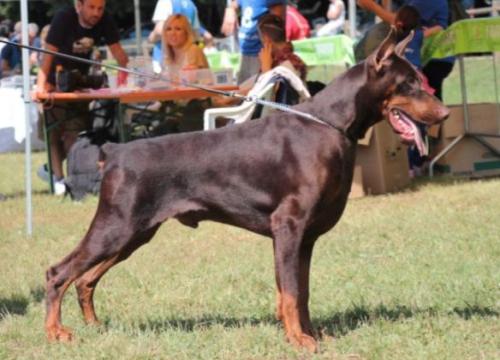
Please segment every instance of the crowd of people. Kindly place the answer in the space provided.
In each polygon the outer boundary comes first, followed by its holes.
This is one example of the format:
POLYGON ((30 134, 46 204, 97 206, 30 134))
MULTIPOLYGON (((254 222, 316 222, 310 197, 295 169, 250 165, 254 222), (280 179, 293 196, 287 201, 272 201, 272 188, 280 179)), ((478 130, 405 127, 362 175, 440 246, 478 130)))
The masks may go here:
MULTIPOLYGON (((346 5, 343 0, 331 0, 323 20, 312 25, 298 10, 295 3, 284 0, 228 0, 221 29, 225 36, 237 35, 241 57, 241 64, 237 81, 243 94, 251 88, 243 84, 257 74, 267 71, 279 65, 285 64, 305 82, 307 78, 307 67, 301 59, 294 54, 291 41, 316 36, 326 36, 345 32, 346 5)), ((208 68, 209 64, 200 43, 205 44, 205 49, 213 46, 214 37, 200 22, 196 5, 192 0, 158 0, 152 18, 155 25, 147 40, 153 45, 152 55, 153 69, 156 73, 164 72, 171 78, 178 77, 181 71, 208 68)), ((105 10, 106 0, 76 0, 74 5, 60 10, 55 14, 51 23, 44 28, 40 37, 37 24, 28 24, 30 44, 88 59, 92 57, 93 51, 97 46, 106 45, 120 66, 127 67, 128 58, 120 43, 120 35, 113 17, 105 10)), ((357 0, 358 7, 377 16, 387 24, 396 26, 402 37, 413 30, 415 35, 406 53, 407 58, 421 73, 430 90, 438 97, 442 98, 442 83, 453 67, 453 58, 434 60, 422 67, 420 59, 420 50, 424 38, 448 27, 448 0, 407 0, 398 5, 384 6, 373 0, 357 0)), ((71 118, 50 132, 51 141, 52 175, 45 166, 39 169, 39 175, 46 180, 52 176, 56 194, 65 193, 63 162, 80 132, 91 127, 87 102, 69 107, 57 107, 45 113, 55 118, 71 118)), ((89 65, 58 57, 33 52, 30 56, 31 66, 38 69, 37 94, 54 91, 57 86, 57 75, 59 70, 77 70, 83 74, 89 72, 89 65)), ((20 73, 21 51, 17 46, 7 45, 1 49, 1 75, 5 76, 20 73)), ((0 36, 15 42, 20 42, 21 30, 20 22, 13 26, 7 21, 0 23, 0 36)), ((426 158, 419 158, 415 150, 410 148, 409 158, 412 171, 421 168, 426 158)), ((216 98, 213 102, 219 106, 229 105, 234 102, 216 98)), ((119 73, 118 84, 126 82, 126 73, 119 73)))
MULTIPOLYGON (((20 48, 14 45, 2 43, 0 43, 0 60, 1 64, 0 69, 0 77, 6 77, 21 74, 22 72, 22 56, 20 48)), ((20 21, 14 23, 7 19, 0 22, 0 38, 15 43, 20 43, 22 39, 22 25, 20 21)), ((40 47, 41 41, 39 34, 39 26, 35 23, 28 23, 28 41, 30 46, 40 47)), ((35 70, 40 64, 40 54, 35 52, 31 52, 29 57, 30 69, 35 70)))

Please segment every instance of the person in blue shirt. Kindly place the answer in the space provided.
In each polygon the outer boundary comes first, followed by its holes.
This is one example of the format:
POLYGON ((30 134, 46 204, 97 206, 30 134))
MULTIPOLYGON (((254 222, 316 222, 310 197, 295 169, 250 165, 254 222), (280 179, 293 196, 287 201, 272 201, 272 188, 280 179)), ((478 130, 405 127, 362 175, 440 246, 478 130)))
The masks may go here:
MULTIPOLYGON (((447 0, 406 0, 403 5, 410 5, 414 7, 419 11, 420 15, 424 38, 428 37, 444 29, 448 26, 449 13, 447 0)), ((442 100, 442 85, 444 80, 452 70, 454 62, 454 57, 439 59, 433 59, 423 67, 422 71, 426 76, 430 85, 435 91, 435 96, 442 100)), ((384 8, 373 0, 357 0, 357 4, 361 7, 374 13, 384 21, 390 24, 394 24, 395 13, 389 10, 384 8)))
POLYGON ((423 42, 423 32, 420 23, 420 14, 415 7, 408 5, 403 5, 396 13, 394 24, 398 31, 399 41, 406 37, 413 30, 413 38, 407 46, 405 50, 405 58, 419 70, 421 71, 422 66, 420 53, 423 42))
POLYGON ((233 34, 238 24, 237 13, 237 9, 240 8, 241 17, 239 27, 238 37, 241 55, 241 61, 240 70, 238 74, 238 85, 250 77, 258 73, 260 68, 260 64, 258 55, 262 47, 262 45, 257 28, 258 21, 261 16, 267 13, 271 13, 280 16, 284 21, 286 17, 286 0, 229 0, 225 13, 221 31, 228 37, 233 34))
MULTIPOLYGON (((19 74, 22 72, 22 55, 21 50, 18 46, 7 44, 2 49, 0 54, 1 64, 1 72, 3 77, 19 74)), ((29 44, 36 47, 40 47, 40 41, 37 37, 39 27, 34 23, 30 23, 28 26, 28 38, 29 44)), ((20 27, 16 23, 17 32, 11 37, 10 41, 16 43, 21 43, 21 32, 20 27)), ((36 55, 36 53, 30 53, 30 68, 38 65, 36 55)))

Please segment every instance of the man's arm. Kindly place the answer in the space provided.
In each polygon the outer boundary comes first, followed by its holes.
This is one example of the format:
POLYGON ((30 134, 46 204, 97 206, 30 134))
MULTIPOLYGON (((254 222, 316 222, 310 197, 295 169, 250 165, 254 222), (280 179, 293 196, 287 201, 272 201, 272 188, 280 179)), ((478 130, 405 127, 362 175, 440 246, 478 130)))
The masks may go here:
POLYGON ((439 25, 435 25, 431 27, 424 27, 424 29, 423 33, 425 38, 426 38, 439 32, 443 30, 443 27, 439 25))
POLYGON ((238 22, 238 18, 237 14, 238 4, 236 0, 228 0, 227 6, 225 10, 223 22, 221 29, 221 31, 225 36, 229 36, 234 33, 237 27, 238 22))
MULTIPOLYGON (((50 92, 54 90, 54 88, 51 84, 47 82, 48 75, 50 71, 53 61, 54 55, 49 54, 45 53, 42 58, 43 58, 42 63, 39 70, 37 78, 37 90, 36 94, 50 92)), ((52 45, 47 43, 45 48, 54 52, 58 52, 58 48, 52 45)))
POLYGON ((395 19, 395 14, 390 11, 385 9, 374 1, 375 0, 357 0, 357 4, 362 8, 369 11, 373 12, 373 13, 384 21, 389 24, 393 24, 395 19))
MULTIPOLYGON (((108 45, 109 49, 116 60, 119 66, 126 68, 128 63, 128 57, 124 50, 119 42, 116 43, 108 45)), ((123 71, 119 71, 118 73, 117 82, 118 86, 126 85, 127 81, 127 73, 123 71)))
POLYGON ((151 31, 148 37, 148 41, 151 43, 156 43, 156 42, 161 40, 162 31, 164 24, 164 20, 160 21, 158 21, 155 25, 154 29, 151 31))
POLYGON ((269 12, 280 17, 284 20, 286 19, 286 5, 282 4, 275 4, 277 5, 273 5, 269 8, 269 12))
POLYGON ((126 67, 128 62, 128 57, 124 50, 119 42, 116 43, 108 45, 109 49, 119 65, 119 66, 124 67, 126 67))
POLYGON ((341 14, 344 9, 344 5, 342 1, 338 2, 336 2, 334 6, 332 6, 330 5, 328 10, 327 13, 327 19, 330 20, 336 20, 341 14))

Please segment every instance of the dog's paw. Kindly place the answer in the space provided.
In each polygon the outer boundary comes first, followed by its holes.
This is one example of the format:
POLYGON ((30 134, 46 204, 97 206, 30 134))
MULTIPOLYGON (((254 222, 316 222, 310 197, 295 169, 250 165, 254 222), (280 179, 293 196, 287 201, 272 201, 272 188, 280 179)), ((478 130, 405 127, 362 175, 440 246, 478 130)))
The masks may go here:
POLYGON ((47 337, 49 341, 53 341, 68 342, 72 341, 73 338, 72 331, 69 329, 61 326, 56 328, 47 329, 47 337))
POLYGON ((313 337, 306 334, 301 334, 303 335, 296 336, 292 336, 288 338, 290 342, 290 343, 299 348, 308 350, 309 352, 314 353, 319 351, 319 346, 317 342, 313 337))
POLYGON ((300 346, 307 349, 309 351, 313 353, 318 352, 319 350, 319 346, 316 340, 311 336, 304 334, 300 337, 300 346))
POLYGON ((103 326, 101 322, 94 316, 90 317, 85 317, 84 320, 86 324, 86 325, 96 327, 101 327, 103 326))

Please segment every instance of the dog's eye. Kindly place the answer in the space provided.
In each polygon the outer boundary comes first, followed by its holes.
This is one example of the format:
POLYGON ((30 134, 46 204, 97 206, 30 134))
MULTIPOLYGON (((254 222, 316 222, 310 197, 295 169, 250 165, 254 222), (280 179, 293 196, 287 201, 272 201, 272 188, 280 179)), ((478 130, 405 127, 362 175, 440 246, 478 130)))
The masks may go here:
POLYGON ((407 81, 401 83, 397 86, 396 91, 401 94, 406 94, 412 91, 413 86, 407 81))
POLYGON ((397 87, 397 91, 400 93, 407 94, 417 90, 420 89, 421 85, 420 80, 418 77, 407 77, 403 82, 399 83, 397 87))

